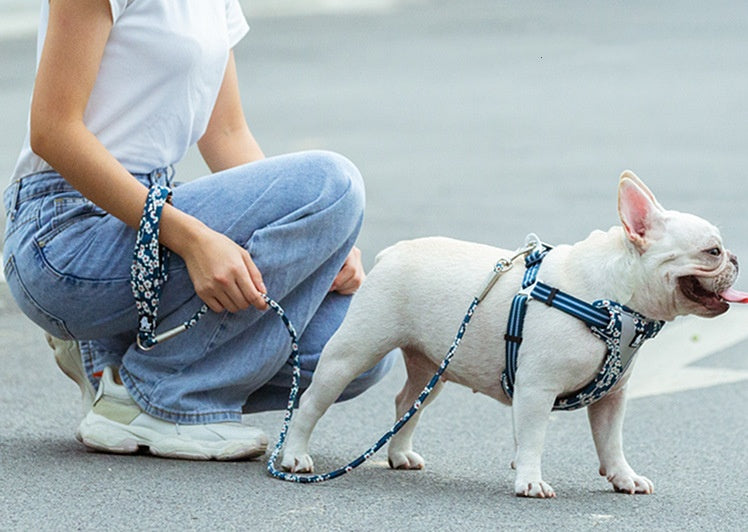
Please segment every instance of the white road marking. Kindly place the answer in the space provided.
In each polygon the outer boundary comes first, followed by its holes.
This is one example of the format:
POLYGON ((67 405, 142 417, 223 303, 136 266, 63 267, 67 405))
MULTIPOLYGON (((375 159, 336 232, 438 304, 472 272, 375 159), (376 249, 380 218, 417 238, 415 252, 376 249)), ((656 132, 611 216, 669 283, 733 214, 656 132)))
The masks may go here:
POLYGON ((286 0, 282 3, 275 0, 241 0, 245 13, 248 18, 256 17, 270 16, 272 17, 321 14, 330 13, 373 12, 391 10, 396 4, 403 3, 403 0, 286 0))
POLYGON ((690 366, 695 362, 733 346, 748 338, 748 306, 740 306, 733 304, 731 309, 724 315, 713 319, 704 319, 691 316, 678 319, 672 323, 667 324, 657 337, 644 344, 639 352, 629 385, 629 397, 636 398, 677 392, 748 380, 748 371, 725 368, 690 366))

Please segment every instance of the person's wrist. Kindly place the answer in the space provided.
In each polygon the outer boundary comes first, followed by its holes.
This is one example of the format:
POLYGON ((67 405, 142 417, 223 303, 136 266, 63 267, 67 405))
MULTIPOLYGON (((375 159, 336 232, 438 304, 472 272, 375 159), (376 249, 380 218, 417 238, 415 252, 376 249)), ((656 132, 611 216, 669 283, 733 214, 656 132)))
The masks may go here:
POLYGON ((159 239, 162 244, 175 253, 184 258, 190 254, 190 250, 195 246, 199 246, 201 241, 211 230, 203 223, 199 220, 169 205, 165 205, 162 217, 159 239))

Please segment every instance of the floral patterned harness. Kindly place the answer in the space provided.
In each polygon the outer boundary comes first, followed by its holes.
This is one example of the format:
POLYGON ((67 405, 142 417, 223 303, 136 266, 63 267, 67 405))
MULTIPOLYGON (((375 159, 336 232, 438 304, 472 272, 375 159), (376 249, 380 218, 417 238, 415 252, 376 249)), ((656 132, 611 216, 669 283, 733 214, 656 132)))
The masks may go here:
POLYGON ((650 319, 616 302, 608 300, 598 300, 590 304, 536 280, 542 261, 552 247, 541 243, 537 249, 525 256, 526 269, 522 284, 522 289, 513 300, 505 336, 506 348, 506 366, 501 379, 502 387, 508 398, 512 400, 526 307, 529 300, 535 300, 560 310, 583 321, 590 329, 592 334, 601 339, 607 345, 607 354, 597 375, 586 385, 573 393, 557 398, 553 410, 572 410, 588 406, 602 398, 618 383, 628 370, 639 348, 645 340, 655 337, 666 322, 650 319))

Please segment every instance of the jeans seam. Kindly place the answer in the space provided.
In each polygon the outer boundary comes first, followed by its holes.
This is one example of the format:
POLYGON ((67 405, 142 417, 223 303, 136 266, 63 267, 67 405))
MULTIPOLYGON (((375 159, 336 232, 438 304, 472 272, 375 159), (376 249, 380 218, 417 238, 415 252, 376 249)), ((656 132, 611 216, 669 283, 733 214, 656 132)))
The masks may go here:
MULTIPOLYGON (((12 216, 8 215, 8 222, 6 226, 6 231, 5 236, 6 240, 12 235, 16 233, 20 229, 21 229, 26 225, 30 223, 36 222, 38 218, 37 213, 34 213, 19 219, 14 219, 12 216)), ((37 226, 38 229, 38 223, 37 226)))
POLYGON ((66 335, 66 339, 74 338, 74 336, 69 330, 63 320, 52 314, 42 307, 30 293, 18 273, 15 261, 15 256, 11 255, 7 261, 4 270, 6 276, 6 280, 10 280, 10 275, 14 274, 18 288, 22 291, 25 298, 39 313, 56 326, 63 335, 66 335))

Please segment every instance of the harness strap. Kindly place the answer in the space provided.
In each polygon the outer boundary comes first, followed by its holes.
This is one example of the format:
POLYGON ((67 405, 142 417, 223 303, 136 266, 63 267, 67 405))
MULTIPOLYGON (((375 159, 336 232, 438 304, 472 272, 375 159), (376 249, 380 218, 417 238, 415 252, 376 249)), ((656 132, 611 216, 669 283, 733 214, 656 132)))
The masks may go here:
POLYGON ((543 260, 546 256, 553 248, 546 244, 541 244, 538 248, 526 256, 525 261, 526 270, 522 282, 522 288, 526 289, 535 283, 537 279, 537 275, 543 260))
POLYGON ((599 300, 591 304, 536 280, 541 263, 551 248, 545 245, 526 257, 526 270, 522 284, 522 291, 513 298, 506 331, 504 337, 506 345, 506 367, 501 377, 502 387, 508 398, 512 400, 518 362, 519 348, 522 342, 524 322, 528 300, 533 299, 564 312, 584 322, 594 335, 606 343, 607 355, 598 374, 584 387, 555 401, 554 410, 570 410, 586 406, 602 398, 623 376, 633 360, 638 349, 644 340, 654 337, 665 323, 661 321, 651 320, 618 303, 606 300, 599 300))
POLYGON ((548 285, 538 282, 530 293, 531 298, 571 315, 581 320, 591 327, 606 328, 610 321, 610 316, 607 310, 595 306, 548 285))
MULTIPOLYGON (((510 311, 506 334, 504 334, 506 358, 506 368, 502 376, 502 387, 510 398, 513 391, 519 352, 523 337, 523 327, 526 310, 526 306, 529 296, 524 293, 519 293, 514 297, 510 311)), ((544 258, 553 247, 542 244, 524 258, 526 268, 522 282, 522 290, 527 289, 536 282, 537 274, 544 258)))

